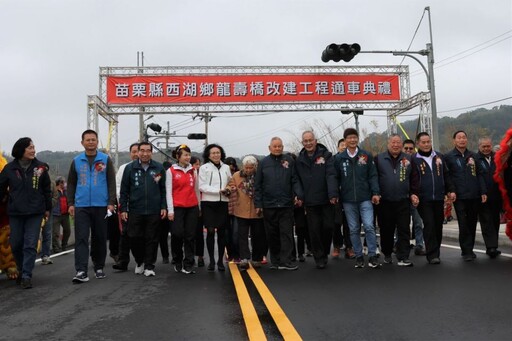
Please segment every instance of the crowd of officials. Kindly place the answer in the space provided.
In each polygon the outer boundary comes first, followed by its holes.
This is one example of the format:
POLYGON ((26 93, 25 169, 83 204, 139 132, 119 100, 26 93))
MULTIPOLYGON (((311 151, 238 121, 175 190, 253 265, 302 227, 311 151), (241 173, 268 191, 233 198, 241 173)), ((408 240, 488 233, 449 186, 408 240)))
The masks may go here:
MULTIPOLYGON (((445 201, 453 202, 459 227, 459 238, 462 260, 469 262, 475 259, 474 246, 477 223, 479 219, 488 257, 499 256, 498 239, 502 198, 493 177, 496 168, 491 138, 479 138, 477 153, 467 149, 468 138, 464 130, 453 133, 454 149, 444 155, 434 150, 429 133, 419 133, 413 142, 392 134, 388 139, 387 150, 375 156, 359 147, 358 131, 348 127, 339 143, 337 154, 333 155, 326 147, 318 142, 313 131, 302 132, 302 150, 296 155, 283 152, 283 141, 278 137, 271 138, 268 155, 259 161, 252 154, 243 158, 240 170, 234 158, 227 158, 223 148, 216 144, 207 145, 202 156, 203 162, 192 156, 189 146, 179 145, 173 152, 174 164, 164 165, 152 159, 153 147, 148 141, 130 145, 131 162, 122 165, 116 173, 111 157, 98 150, 98 134, 92 130, 83 131, 81 143, 85 150, 73 159, 66 182, 61 176, 51 183, 47 165, 36 158, 34 144, 30 138, 20 138, 12 149, 13 159, 0 174, 0 198, 8 197, 8 212, 11 229, 10 242, 20 275, 18 281, 22 288, 30 288, 42 219, 44 223, 42 264, 51 264, 50 247, 56 252, 66 249, 70 234, 69 217, 74 219, 75 243, 75 284, 89 281, 89 255, 95 279, 106 278, 104 270, 108 250, 115 261, 115 271, 127 271, 132 253, 135 275, 156 276, 155 266, 160 245, 163 263, 171 262, 174 271, 193 275, 195 267, 205 266, 204 245, 206 230, 207 271, 225 271, 225 260, 234 261, 243 269, 267 265, 274 270, 296 270, 306 255, 312 255, 317 269, 325 269, 330 255, 338 257, 343 249, 346 258, 354 259, 355 268, 378 268, 382 266, 375 227, 380 228, 380 248, 384 263, 411 267, 410 252, 424 256, 429 264, 441 264, 441 244, 445 201), (413 252, 410 243, 412 233, 416 240, 413 252), (169 232, 171 236, 170 255, 168 245, 169 232)), ((511 163, 509 159, 504 182, 512 188, 511 163)))

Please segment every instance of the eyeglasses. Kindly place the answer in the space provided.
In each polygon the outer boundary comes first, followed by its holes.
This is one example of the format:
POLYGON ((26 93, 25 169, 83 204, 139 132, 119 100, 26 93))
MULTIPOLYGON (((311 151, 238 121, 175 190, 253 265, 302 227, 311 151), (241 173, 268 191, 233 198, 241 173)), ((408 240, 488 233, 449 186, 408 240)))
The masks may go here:
POLYGON ((414 147, 405 147, 402 149, 407 150, 414 150, 414 147))

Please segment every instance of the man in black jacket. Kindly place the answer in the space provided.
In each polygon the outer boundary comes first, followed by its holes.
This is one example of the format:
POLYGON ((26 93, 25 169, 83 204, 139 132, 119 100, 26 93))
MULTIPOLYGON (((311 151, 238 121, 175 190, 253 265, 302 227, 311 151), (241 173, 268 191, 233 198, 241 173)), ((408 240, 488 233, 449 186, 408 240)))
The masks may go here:
POLYGON ((302 143, 304 147, 301 151, 297 159, 296 166, 297 173, 304 191, 304 202, 312 248, 313 255, 318 269, 324 269, 327 263, 331 244, 334 225, 334 205, 337 203, 339 194, 335 168, 334 167, 332 155, 323 144, 318 144, 313 131, 305 131, 302 135, 302 143))
POLYGON ((464 261, 472 261, 477 257, 473 250, 475 239, 478 210, 480 203, 485 203, 487 199, 487 192, 480 164, 476 162, 477 156, 475 153, 467 149, 467 134, 463 131, 458 131, 453 134, 454 144, 455 148, 446 154, 446 161, 451 181, 455 188, 456 199, 454 206, 456 211, 459 230, 459 242, 461 250, 461 255, 464 261))
POLYGON ((392 264, 392 259, 391 255, 393 250, 395 230, 397 234, 396 255, 399 266, 411 266, 414 264, 409 260, 410 248, 409 242, 410 238, 410 232, 409 228, 410 222, 410 177, 412 170, 411 158, 409 154, 402 152, 402 141, 400 136, 396 134, 392 134, 388 139, 388 150, 380 154, 375 158, 375 162, 379 176, 379 184, 381 196, 381 201, 378 207, 378 218, 381 234, 381 241, 382 251, 385 257, 384 262, 388 264, 392 264))
POLYGON ((254 202, 257 213, 263 212, 264 221, 270 253, 271 269, 290 270, 296 270, 299 268, 291 263, 291 258, 294 244, 293 233, 293 212, 294 202, 301 206, 302 190, 296 172, 293 158, 288 155, 283 155, 283 145, 282 141, 278 136, 271 139, 269 147, 270 154, 263 159, 258 166, 255 181, 255 191, 254 202))
POLYGON ((495 154, 492 150, 492 140, 488 137, 483 137, 479 139, 479 151, 477 154, 477 162, 483 170, 483 174, 487 190, 487 201, 480 204, 478 213, 483 237, 487 249, 486 254, 495 259, 502 252, 498 250, 498 242, 500 223, 500 214, 502 206, 502 202, 501 195, 499 191, 498 184, 494 181, 493 176, 496 170, 495 154))
POLYGON ((444 156, 438 152, 433 150, 431 139, 428 133, 424 132, 420 132, 416 138, 416 142, 419 152, 412 156, 411 161, 413 167, 411 177, 411 200, 413 205, 418 207, 418 211, 423 221, 424 227, 423 233, 426 249, 426 257, 429 264, 440 264, 440 248, 442 240, 442 233, 444 213, 443 206, 445 195, 454 201, 455 197, 454 189, 449 177, 444 156))

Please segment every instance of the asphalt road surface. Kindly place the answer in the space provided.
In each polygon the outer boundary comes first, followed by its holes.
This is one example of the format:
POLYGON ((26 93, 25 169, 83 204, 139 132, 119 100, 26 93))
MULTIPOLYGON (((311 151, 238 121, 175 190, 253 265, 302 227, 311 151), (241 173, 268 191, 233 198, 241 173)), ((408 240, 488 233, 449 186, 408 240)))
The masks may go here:
POLYGON ((176 274, 170 265, 157 264, 156 277, 148 278, 133 273, 133 261, 128 272, 116 272, 111 269, 112 259, 107 260, 106 279, 98 280, 93 275, 88 283, 72 284, 74 269, 72 252, 55 257, 52 265, 36 264, 33 281, 34 289, 23 290, 4 276, 0 277, 0 340, 299 340, 510 340, 512 333, 512 300, 509 295, 512 279, 512 251, 510 247, 502 247, 504 254, 494 260, 479 252, 475 262, 463 263, 456 245, 442 247, 440 266, 427 264, 424 257, 412 256, 414 267, 406 268, 385 264, 379 269, 354 269, 354 260, 330 259, 327 269, 317 270, 311 257, 301 264, 298 271, 269 270, 268 266, 257 270, 239 271, 233 265, 224 272, 207 273, 206 268, 198 268, 195 275, 176 274))

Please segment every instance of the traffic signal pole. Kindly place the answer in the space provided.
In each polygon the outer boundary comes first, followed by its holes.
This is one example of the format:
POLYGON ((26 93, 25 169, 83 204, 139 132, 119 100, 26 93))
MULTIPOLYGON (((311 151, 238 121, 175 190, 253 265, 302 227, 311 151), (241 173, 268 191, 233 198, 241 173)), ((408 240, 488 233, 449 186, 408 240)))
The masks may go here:
POLYGON ((429 43, 426 45, 426 49, 418 51, 361 51, 358 53, 371 53, 392 54, 396 56, 402 56, 409 57, 413 59, 419 63, 426 75, 427 79, 427 84, 430 95, 432 129, 431 133, 432 137, 433 147, 439 148, 439 141, 437 113, 436 98, 434 76, 434 71, 433 69, 434 61, 432 44, 429 43), (418 57, 413 54, 423 55, 421 56, 427 56, 428 70, 418 57))

